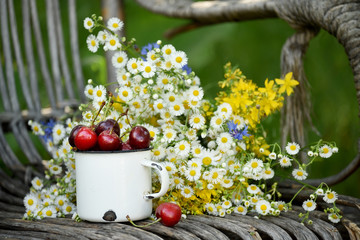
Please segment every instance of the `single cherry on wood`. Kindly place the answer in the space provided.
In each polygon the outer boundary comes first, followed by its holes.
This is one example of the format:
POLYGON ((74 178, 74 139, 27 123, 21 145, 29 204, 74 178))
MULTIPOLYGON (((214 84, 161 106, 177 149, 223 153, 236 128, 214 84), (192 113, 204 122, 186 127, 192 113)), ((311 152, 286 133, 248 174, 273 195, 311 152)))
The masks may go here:
POLYGON ((175 225, 180 221, 181 217, 181 207, 175 203, 165 202, 166 203, 161 203, 156 209, 155 214, 157 218, 161 218, 160 222, 164 225, 170 227, 174 226, 175 225))

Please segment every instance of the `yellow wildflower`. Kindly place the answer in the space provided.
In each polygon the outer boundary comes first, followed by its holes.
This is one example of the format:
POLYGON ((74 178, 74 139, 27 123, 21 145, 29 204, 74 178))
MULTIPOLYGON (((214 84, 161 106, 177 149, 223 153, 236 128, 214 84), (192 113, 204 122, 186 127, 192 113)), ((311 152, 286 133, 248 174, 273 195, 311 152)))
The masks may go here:
POLYGON ((288 96, 293 92, 293 87, 294 87, 300 83, 292 78, 293 74, 294 73, 290 72, 286 74, 284 79, 275 79, 276 83, 280 85, 281 85, 279 92, 280 94, 286 92, 288 96))

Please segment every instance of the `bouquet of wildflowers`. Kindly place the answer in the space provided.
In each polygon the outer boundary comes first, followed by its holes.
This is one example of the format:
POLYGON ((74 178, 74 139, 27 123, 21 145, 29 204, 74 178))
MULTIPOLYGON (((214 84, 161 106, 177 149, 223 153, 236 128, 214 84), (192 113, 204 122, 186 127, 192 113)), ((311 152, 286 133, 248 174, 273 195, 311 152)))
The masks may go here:
MULTIPOLYGON (((259 125, 262 119, 283 107, 284 94, 290 95, 298 82, 292 78, 292 73, 288 73, 283 79, 265 80, 265 87, 260 87, 247 78, 239 69, 232 67, 230 63, 226 64, 224 78, 219 84, 222 90, 216 99, 210 100, 204 98, 204 91, 201 86, 199 77, 189 68, 187 55, 170 44, 162 44, 161 40, 140 49, 136 45, 134 39, 119 38, 116 33, 123 27, 123 22, 116 18, 112 18, 104 25, 101 17, 93 16, 84 20, 84 27, 91 32, 86 41, 90 51, 95 52, 102 46, 104 51, 114 51, 112 62, 117 78, 115 92, 111 93, 102 85, 95 85, 90 79, 84 91, 90 102, 80 105, 82 116, 81 120, 68 119, 65 124, 52 122, 46 125, 31 121, 30 124, 34 132, 42 137, 53 157, 48 163, 48 169, 45 180, 35 178, 32 182, 31 192, 23 199, 26 209, 25 218, 32 219, 61 216, 76 212, 76 191, 74 158, 67 137, 73 126, 80 124, 87 126, 111 118, 118 121, 123 139, 127 139, 132 124, 145 126, 149 131, 152 138, 152 159, 161 162, 168 171, 171 183, 168 193, 154 203, 174 202, 180 205, 184 214, 208 214, 222 217, 230 213, 245 214, 249 212, 256 212, 260 215, 276 215, 291 208, 291 202, 287 203, 280 201, 276 183, 270 186, 266 181, 274 178, 277 169, 287 170, 290 179, 301 181, 308 177, 307 167, 318 158, 327 158, 338 151, 335 144, 322 141, 304 149, 294 142, 289 142, 284 150, 277 144, 268 144, 259 125), (305 165, 297 160, 300 151, 307 151, 308 160, 305 165), (94 31, 100 28, 96 35, 94 31)), ((333 205, 329 210, 329 220, 336 222, 340 221, 339 209, 334 205, 338 195, 325 184, 321 184, 303 205, 305 212, 302 216, 304 221, 308 218, 309 212, 316 208, 316 199, 321 196, 324 201, 333 205)), ((161 187, 157 176, 153 175, 153 187, 155 191, 161 187)))

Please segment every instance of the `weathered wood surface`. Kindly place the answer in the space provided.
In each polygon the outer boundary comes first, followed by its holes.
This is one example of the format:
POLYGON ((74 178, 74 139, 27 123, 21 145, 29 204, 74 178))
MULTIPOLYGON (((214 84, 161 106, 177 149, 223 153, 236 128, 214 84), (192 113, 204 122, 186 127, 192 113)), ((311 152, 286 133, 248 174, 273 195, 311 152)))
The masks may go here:
MULTIPOLYGON (((129 222, 121 223, 104 223, 76 222, 69 216, 65 218, 48 218, 38 221, 22 220, 24 207, 17 204, 12 204, 0 202, 0 239, 147 239, 151 240, 162 239, 204 239, 209 240, 214 239, 272 239, 276 240, 303 239, 360 239, 360 228, 352 219, 348 219, 346 215, 339 224, 333 224, 327 221, 327 214, 319 211, 313 211, 310 218, 314 224, 301 224, 301 220, 298 216, 299 212, 304 212, 302 208, 294 205, 293 210, 283 213, 279 217, 267 216, 258 218, 252 213, 245 216, 237 214, 228 215, 224 218, 204 215, 189 215, 186 219, 182 219, 175 227, 167 227, 159 223, 154 224, 150 226, 140 228, 132 226, 129 222)), ((150 222, 150 220, 136 221, 137 225, 144 225, 150 222)), ((360 214, 357 214, 357 220, 360 221, 360 214)))

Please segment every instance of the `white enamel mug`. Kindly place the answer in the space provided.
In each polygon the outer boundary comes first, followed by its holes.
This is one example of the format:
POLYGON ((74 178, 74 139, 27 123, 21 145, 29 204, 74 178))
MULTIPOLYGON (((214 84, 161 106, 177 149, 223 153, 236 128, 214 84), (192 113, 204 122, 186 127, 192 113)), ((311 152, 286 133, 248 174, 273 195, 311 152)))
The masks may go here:
POLYGON ((169 185, 169 178, 167 170, 158 163, 149 160, 152 152, 148 149, 115 152, 75 152, 76 170, 76 181, 77 213, 81 219, 94 222, 120 222, 127 221, 127 214, 133 220, 140 220, 150 217, 152 212, 152 199, 161 197, 167 192, 169 185), (155 169, 159 172, 161 181, 161 187, 160 191, 152 194, 151 168, 155 169))

